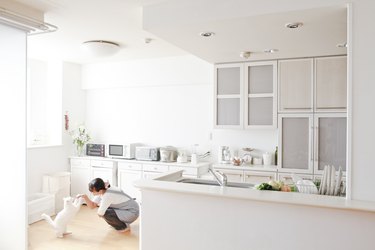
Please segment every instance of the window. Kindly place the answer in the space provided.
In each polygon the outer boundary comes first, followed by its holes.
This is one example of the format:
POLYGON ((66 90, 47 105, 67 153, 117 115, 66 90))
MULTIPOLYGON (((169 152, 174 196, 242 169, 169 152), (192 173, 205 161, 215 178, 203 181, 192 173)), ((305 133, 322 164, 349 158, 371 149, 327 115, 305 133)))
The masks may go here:
POLYGON ((28 146, 42 146, 61 145, 62 123, 62 62, 49 62, 32 59, 28 59, 27 95, 27 138, 28 146))

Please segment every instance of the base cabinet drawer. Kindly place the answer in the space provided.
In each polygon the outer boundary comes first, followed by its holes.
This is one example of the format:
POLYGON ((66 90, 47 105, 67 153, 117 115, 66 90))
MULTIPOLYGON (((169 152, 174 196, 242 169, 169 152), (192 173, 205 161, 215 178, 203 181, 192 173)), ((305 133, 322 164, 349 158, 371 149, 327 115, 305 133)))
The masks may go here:
POLYGON ((248 183, 257 184, 263 183, 267 183, 272 180, 276 180, 277 174, 274 172, 268 172, 248 171, 244 171, 244 182, 248 183))
POLYGON ((243 171, 239 170, 233 170, 223 169, 219 169, 215 168, 214 171, 217 170, 221 172, 227 176, 227 181, 234 182, 243 182, 243 171))
POLYGON ((169 166, 165 165, 149 164, 143 164, 143 171, 152 172, 167 172, 169 170, 169 166))

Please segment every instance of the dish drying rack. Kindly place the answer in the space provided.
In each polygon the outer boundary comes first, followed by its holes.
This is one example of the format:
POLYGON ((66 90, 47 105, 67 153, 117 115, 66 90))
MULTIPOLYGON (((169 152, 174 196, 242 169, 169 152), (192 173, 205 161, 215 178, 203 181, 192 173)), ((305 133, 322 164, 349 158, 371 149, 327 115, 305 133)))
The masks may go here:
POLYGON ((333 166, 326 166, 325 170, 326 174, 322 178, 321 180, 314 180, 316 181, 302 179, 301 177, 295 174, 292 175, 293 182, 287 185, 294 187, 294 190, 301 193, 312 194, 328 195, 333 196, 346 196, 346 185, 344 180, 342 180, 342 171, 340 167, 337 175, 334 173, 336 172, 333 166), (331 175, 327 176, 328 171, 330 171, 331 175))

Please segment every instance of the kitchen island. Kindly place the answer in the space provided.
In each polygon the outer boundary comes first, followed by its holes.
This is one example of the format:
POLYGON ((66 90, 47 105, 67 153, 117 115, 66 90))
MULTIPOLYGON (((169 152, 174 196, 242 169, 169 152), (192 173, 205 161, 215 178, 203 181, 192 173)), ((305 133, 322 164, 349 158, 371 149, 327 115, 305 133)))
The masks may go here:
POLYGON ((160 249, 167 250, 183 250, 200 249, 204 250, 283 249, 373 249, 375 245, 373 234, 375 230, 375 203, 345 200, 345 198, 295 193, 287 193, 272 191, 260 191, 251 189, 180 183, 175 181, 183 176, 180 170, 157 177, 153 180, 142 180, 135 183, 136 187, 141 189, 142 194, 140 246, 142 250, 160 249))

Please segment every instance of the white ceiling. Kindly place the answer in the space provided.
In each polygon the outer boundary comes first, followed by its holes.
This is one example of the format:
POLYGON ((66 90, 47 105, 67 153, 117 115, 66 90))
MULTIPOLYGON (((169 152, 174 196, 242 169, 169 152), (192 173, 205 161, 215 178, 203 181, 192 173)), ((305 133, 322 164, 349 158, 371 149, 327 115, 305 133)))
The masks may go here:
POLYGON ((107 61, 114 61, 147 58, 184 55, 186 52, 158 38, 142 29, 142 6, 144 5, 158 2, 158 0, 147 0, 143 1, 135 0, 34 0, 16 0, 19 2, 45 12, 45 21, 58 27, 56 32, 33 36, 29 36, 28 42, 29 56, 33 58, 45 59, 54 58, 77 63, 85 63, 107 61), (92 56, 85 51, 81 49, 81 43, 90 40, 108 40, 120 44, 121 50, 114 56, 103 58, 97 58, 92 56), (147 44, 144 41, 145 38, 152 38, 151 42, 147 44))
POLYGON ((22 3, 45 12, 45 21, 59 27, 57 32, 29 37, 29 57, 45 59, 52 57, 78 63, 83 63, 126 60, 180 55, 191 53, 211 63, 222 62, 231 62, 245 60, 239 57, 240 51, 249 51, 253 52, 248 60, 256 60, 341 54, 346 54, 346 48, 337 48, 336 44, 346 42, 346 6, 329 7, 259 15, 243 16, 236 18, 204 18, 205 13, 209 13, 213 17, 216 13, 203 4, 198 12, 193 9, 193 3, 188 0, 104 0, 16 0, 22 3), (80 49, 81 43, 88 40, 107 40, 121 44, 121 51, 112 57, 102 58, 95 58, 80 49), (172 2, 177 6, 183 6, 184 15, 193 17, 188 21, 179 19, 178 12, 162 7, 166 2, 172 2), (299 29, 295 30, 286 29, 284 25, 289 22, 302 22, 303 26, 299 29), (211 38, 204 38, 197 35, 203 31, 213 31, 216 35, 211 38), (276 54, 264 54, 263 49, 279 49, 276 54), (145 38, 153 39, 149 44, 144 43, 145 38))

